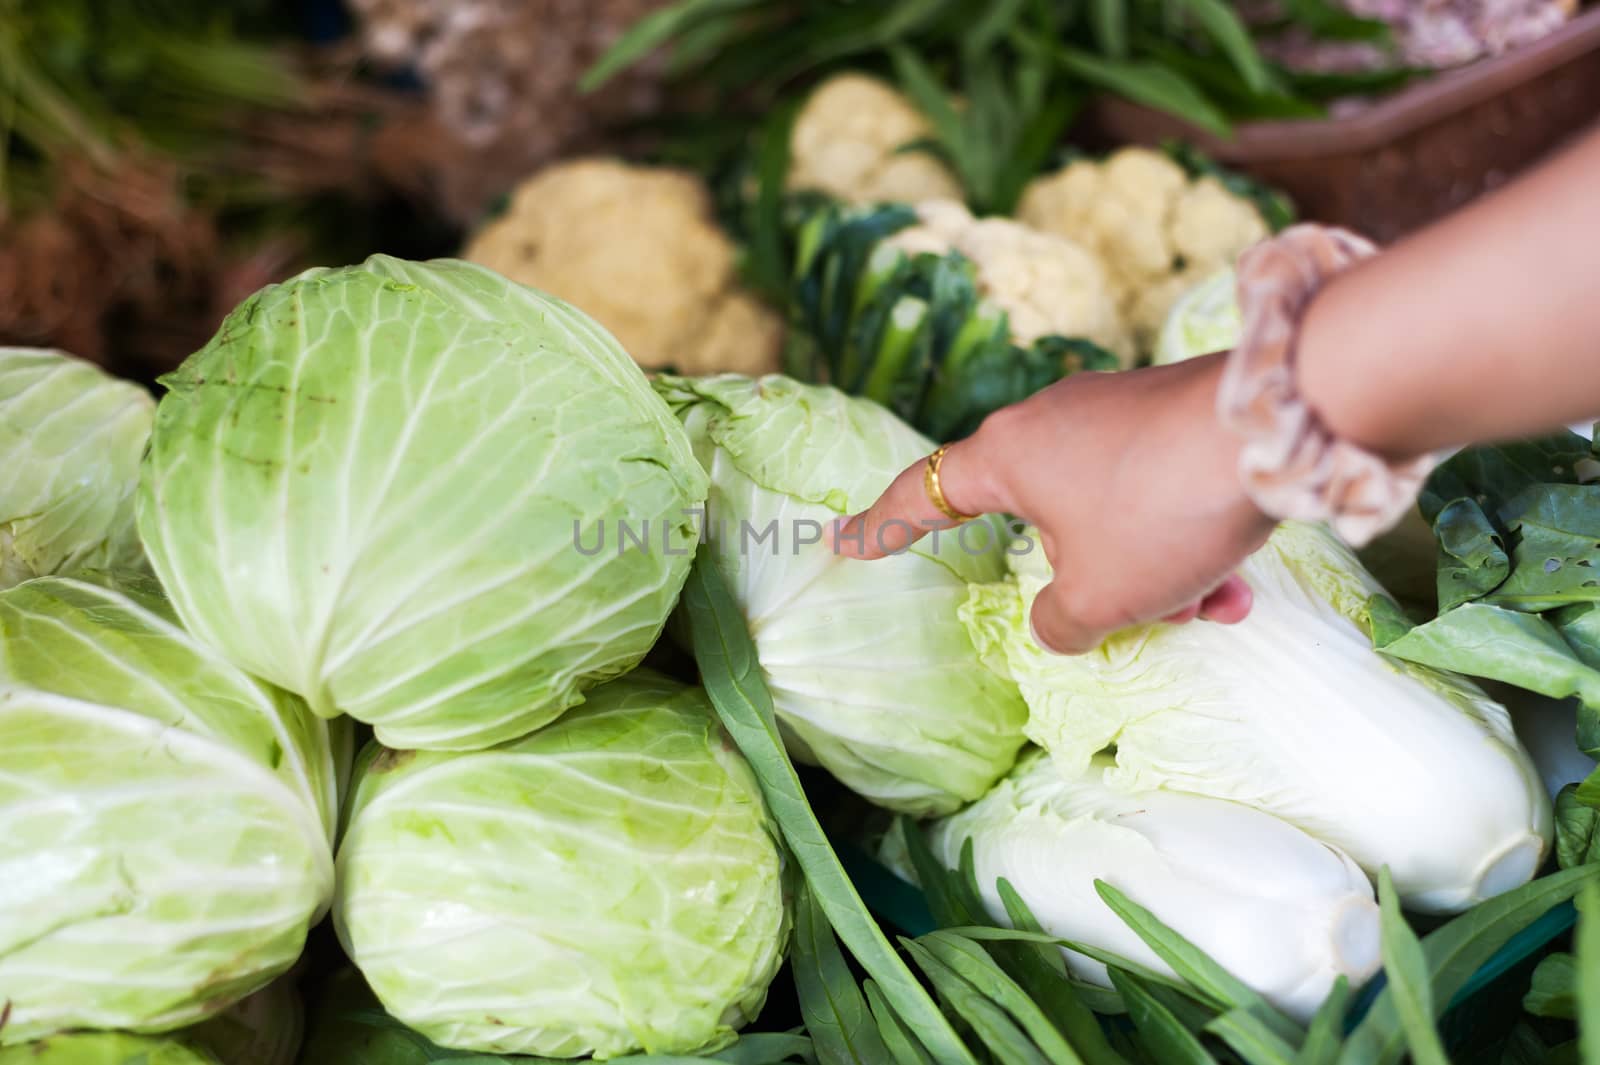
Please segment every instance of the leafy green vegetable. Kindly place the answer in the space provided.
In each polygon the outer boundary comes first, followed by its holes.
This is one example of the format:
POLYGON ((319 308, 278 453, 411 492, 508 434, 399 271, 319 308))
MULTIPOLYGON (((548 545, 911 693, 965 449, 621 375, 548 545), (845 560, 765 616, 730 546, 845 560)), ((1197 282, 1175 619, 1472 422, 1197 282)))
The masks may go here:
POLYGON ((826 915, 809 886, 802 879, 795 891, 795 937, 793 947, 794 973, 801 1009, 820 1062, 824 1065, 880 1061, 889 1053, 863 992, 850 972, 827 923, 826 915))
POLYGON ((1550 955, 1540 961, 1532 976, 1530 988, 1523 1000, 1524 1008, 1535 1016, 1572 1020, 1577 1016, 1575 959, 1571 953, 1558 952, 1550 955))
POLYGON ((738 606, 723 579, 710 548, 701 547, 683 595, 696 659, 714 709, 753 769, 776 824, 835 933, 875 982, 884 1000, 939 1062, 977 1064, 931 997, 891 947, 850 882, 808 802, 780 737, 772 697, 758 663, 755 647, 738 606))
POLYGON ((1060 656, 1043 651, 1031 637, 1027 611, 1052 575, 1039 550, 1011 553, 1012 580, 973 587, 962 614, 984 659, 1018 682, 1031 711, 1025 731, 1074 778, 1107 749, 1113 762, 1110 783, 1125 790, 1187 792, 1246 804, 1283 819, 1349 855, 1369 873, 1389 864, 1407 907, 1428 912, 1456 912, 1532 877, 1546 852, 1550 830, 1549 798, 1535 768, 1516 740, 1507 711, 1471 683, 1372 653, 1372 632, 1382 626, 1367 604, 1379 587, 1347 548, 1322 527, 1286 522, 1240 569, 1255 593, 1252 614, 1237 626, 1145 624, 1116 633, 1088 655, 1060 656), (1418 760, 1419 747, 1435 756, 1418 760))
POLYGON ((1559 866, 1564 869, 1600 860, 1600 809, 1579 799, 1577 786, 1568 784, 1557 796, 1555 804, 1556 849, 1559 866))
POLYGON ((638 663, 659 634, 686 575, 696 531, 690 511, 704 500, 706 483, 682 431, 616 341, 578 310, 471 264, 447 260, 419 264, 377 255, 358 267, 313 270, 254 294, 229 316, 210 343, 167 377, 140 489, 138 523, 150 559, 188 629, 250 672, 301 695, 324 717, 342 712, 375 726, 379 740, 400 748, 470 749, 521 736, 579 702, 585 689, 638 663), (646 546, 627 547, 624 525, 646 546))
POLYGON ((1392 1000, 1404 1031, 1413 1065, 1446 1065, 1447 1059, 1434 1022, 1438 1010, 1425 957, 1420 943, 1401 915, 1391 876, 1386 866, 1379 876, 1379 897, 1382 914, 1382 935, 1384 970, 1388 977, 1392 1000))
MULTIPOLYGON (((1247 806, 1175 792, 1124 790, 1104 783, 1112 760, 1101 755, 1081 775, 1068 775, 1041 751, 1031 751, 1005 780, 975 804, 932 825, 926 855, 917 832, 906 830, 907 849, 935 914, 945 924, 983 924, 1025 913, 1025 925, 1097 951, 1096 956, 1141 979, 1138 966, 1157 971, 1154 981, 1188 978, 1199 997, 1224 1005, 1230 995, 1269 1012, 1262 995, 1303 1017, 1312 1014, 1339 973, 1361 981, 1377 968, 1377 908, 1364 873, 1342 854, 1302 831, 1247 806), (1141 936, 1153 912, 1194 941, 1174 959, 1157 946, 1141 936), (952 904, 950 895, 968 876, 942 873, 959 863, 976 885, 952 904), (1126 896, 1141 899, 1151 910, 1120 908, 1126 896), (1116 884, 1122 893, 1108 899, 1103 882, 1116 884), (1215 968, 1197 969, 1204 950, 1215 968)), ((1079 978, 1105 985, 1108 974, 1086 956, 1071 954, 1066 966, 1079 978)), ((1006 956, 1020 953, 1021 941, 1004 943, 1006 956)), ((1063 984, 1059 970, 1039 980, 1063 984)))
MULTIPOLYGON (((1590 865, 1545 876, 1481 903, 1423 937, 1421 945, 1431 983, 1435 1010, 1452 1001, 1474 973, 1522 929, 1599 878, 1600 865, 1590 865)), ((1393 1065, 1400 1060, 1406 1039, 1392 988, 1385 985, 1349 1036, 1338 1057, 1338 1065, 1393 1065)))
POLYGON ((782 957, 788 926, 781 888, 781 858, 749 767, 727 743, 702 693, 641 669, 591 691, 582 708, 519 740, 479 752, 394 752, 371 744, 363 756, 338 861, 339 885, 333 917, 342 943, 389 1012, 430 1039, 457 1048, 566 1057, 634 1052, 684 1054, 726 1046, 759 1010, 782 957))
POLYGON ((684 421, 697 456, 713 478, 706 510, 707 547, 726 579, 753 640, 786 742, 797 759, 824 767, 850 789, 880 805, 919 815, 947 811, 978 797, 1010 767, 1022 742, 1023 703, 1014 686, 985 669, 956 613, 970 580, 1001 572, 998 521, 976 522, 965 541, 931 537, 895 557, 869 563, 845 559, 822 541, 824 529, 842 515, 863 509, 905 468, 933 450, 933 445, 876 404, 776 376, 754 379, 727 375, 700 379, 658 377, 655 385, 684 421))
POLYGON ((36 576, 92 570, 144 568, 144 557, 134 526, 134 500, 140 457, 150 432, 155 402, 138 385, 112 378, 88 362, 51 350, 0 347, 0 590, 36 576))
POLYGON ((1581 1052, 1585 1061, 1600 1059, 1600 887, 1592 880, 1585 884, 1578 902, 1579 916, 1575 936, 1576 973, 1575 993, 1581 1052))
POLYGON ((1139 978, 1128 972, 1113 967, 1109 971, 1109 978, 1128 1006, 1130 1019, 1138 1030, 1144 1045, 1164 1063, 1175 1065, 1216 1065, 1215 1059, 1196 1036, 1164 1005, 1139 978))
POLYGON ((220 1059, 189 1043, 176 1038, 152 1037, 107 1032, 63 1035, 28 1044, 0 1047, 0 1065, 218 1065, 220 1059))
POLYGON ((803 220, 796 238, 797 256, 790 300, 799 333, 792 371, 876 401, 933 439, 954 440, 971 433, 988 413, 1021 400, 1073 371, 1117 369, 1116 355, 1083 337, 1046 336, 1025 345, 1012 340, 1007 313, 982 298, 973 262, 960 254, 909 253, 883 243, 883 239, 916 223, 916 214, 907 207, 853 208, 824 205, 803 220))
POLYGON ((326 725, 296 698, 245 675, 181 631, 151 580, 128 578, 104 585, 46 576, 0 592, 0 831, 0 870, 5 870, 7 901, 0 911, 0 1043, 21 1042, 89 1026, 166 1031, 200 1019, 265 985, 298 958, 309 927, 324 913, 334 887, 330 848, 337 796, 326 725))

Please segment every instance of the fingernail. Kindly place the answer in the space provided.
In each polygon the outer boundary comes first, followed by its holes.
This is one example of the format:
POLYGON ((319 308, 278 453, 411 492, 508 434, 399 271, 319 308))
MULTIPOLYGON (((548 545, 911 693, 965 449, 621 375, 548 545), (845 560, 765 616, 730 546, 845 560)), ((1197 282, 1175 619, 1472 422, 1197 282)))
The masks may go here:
POLYGON ((1028 610, 1028 621, 1030 636, 1034 643, 1042 650, 1051 655, 1060 655, 1059 651, 1055 650, 1049 643, 1042 638, 1035 626, 1033 612, 1028 610))

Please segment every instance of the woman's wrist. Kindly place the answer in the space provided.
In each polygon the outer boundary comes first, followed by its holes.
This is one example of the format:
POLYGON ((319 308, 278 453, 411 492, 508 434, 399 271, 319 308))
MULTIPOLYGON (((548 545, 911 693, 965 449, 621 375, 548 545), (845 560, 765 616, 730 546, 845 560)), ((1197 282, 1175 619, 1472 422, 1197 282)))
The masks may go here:
POLYGON ((1311 298, 1299 325, 1296 360, 1298 388, 1306 403, 1333 436, 1349 442, 1393 463, 1410 462, 1444 444, 1426 437, 1427 420, 1409 415, 1402 407, 1409 393, 1400 383, 1397 348, 1405 343, 1404 332, 1385 327, 1366 296, 1379 260, 1372 260, 1333 277, 1311 298))
POLYGON ((1381 375, 1339 364, 1334 378, 1335 341, 1326 322, 1329 307, 1349 298, 1342 282, 1358 264, 1372 263, 1377 247, 1345 229, 1299 224, 1244 252, 1237 269, 1242 325, 1240 339, 1223 372, 1217 396, 1220 421, 1243 439, 1239 466, 1245 492, 1267 513, 1282 519, 1328 522, 1340 536, 1358 547, 1394 523, 1412 503, 1432 462, 1430 455, 1394 461, 1391 448, 1364 432, 1351 412, 1366 412, 1381 375))

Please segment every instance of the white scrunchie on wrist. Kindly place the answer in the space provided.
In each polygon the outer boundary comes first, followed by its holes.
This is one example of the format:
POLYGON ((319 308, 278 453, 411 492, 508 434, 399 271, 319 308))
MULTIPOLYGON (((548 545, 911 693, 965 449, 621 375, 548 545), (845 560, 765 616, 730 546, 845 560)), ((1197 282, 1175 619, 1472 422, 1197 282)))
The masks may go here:
POLYGON ((1397 465, 1333 434, 1297 390, 1296 355, 1299 326, 1312 297, 1330 277, 1378 251, 1372 242, 1343 229, 1301 223, 1245 251, 1237 265, 1237 290, 1242 320, 1241 338, 1225 364, 1216 402, 1221 423, 1244 439, 1238 469, 1247 495, 1267 515, 1281 519, 1328 523, 1345 542, 1359 548, 1395 524, 1413 503, 1438 459, 1430 455, 1397 465))

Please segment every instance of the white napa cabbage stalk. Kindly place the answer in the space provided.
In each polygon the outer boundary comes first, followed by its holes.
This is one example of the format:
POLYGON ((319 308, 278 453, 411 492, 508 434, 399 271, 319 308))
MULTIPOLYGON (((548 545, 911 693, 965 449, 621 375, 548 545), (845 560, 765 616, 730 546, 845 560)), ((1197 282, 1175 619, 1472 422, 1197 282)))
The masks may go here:
POLYGON ((182 632, 149 579, 107 586, 45 576, 0 593, 0 998, 10 1009, 0 1043, 16 1043, 79 1027, 163 1031, 197 1020, 261 987, 299 958, 309 927, 324 913, 334 891, 331 842, 338 799, 326 725, 296 698, 249 677, 182 632))
POLYGON ((339 855, 334 924, 346 951, 389 1013, 441 1045, 491 1053, 610 1057, 636 1050, 685 1054, 724 1046, 759 1010, 782 959, 788 931, 780 852, 753 773, 718 724, 704 692, 640 669, 594 690, 584 706, 520 740, 478 752, 392 752, 373 745, 363 752, 339 855))
POLYGON ((990 664, 1018 681, 1031 710, 1026 732, 1070 774, 1082 774, 1096 753, 1115 748, 1110 783, 1134 790, 1169 789, 1233 800, 1272 813, 1350 854, 1370 875, 1387 863, 1403 903, 1422 912, 1455 912, 1531 879, 1546 852, 1551 833, 1551 808, 1538 774, 1513 732, 1507 711, 1467 680, 1378 655, 1371 646, 1366 603, 1380 589, 1345 546, 1320 526, 1286 523, 1239 570, 1254 592, 1252 613, 1239 625, 1151 623, 1121 631, 1084 656, 1058 656, 1042 651, 1030 636, 1027 611, 1051 574, 1041 551, 1013 557, 1013 580, 975 587, 961 613, 990 664))
POLYGON ((301 696, 324 717, 342 712, 373 725, 380 741, 398 748, 477 749, 520 736, 582 701, 584 689, 636 666, 660 633, 688 574, 705 481, 681 428, 616 341, 583 312, 480 267, 450 260, 417 263, 376 255, 359 266, 313 270, 259 291, 232 313, 209 343, 166 378, 139 492, 138 525, 151 562, 188 628, 243 668, 301 696), (618 550, 623 524, 647 536, 646 548, 618 550))
MULTIPOLYGON (((1285 1012, 1302 1019, 1314 1012, 1340 974, 1359 986, 1379 965, 1378 911, 1370 881, 1348 856, 1278 819, 1240 804, 1171 791, 1126 791, 1106 784, 1109 756, 1097 756, 1078 776, 1065 776, 1047 755, 1036 751, 1026 755, 1011 774, 980 801, 930 827, 928 840, 936 858, 957 869, 963 847, 970 839, 979 891, 993 920, 1008 919, 996 883, 1004 877, 1047 932, 1171 975, 1172 971, 1098 896, 1093 882, 1104 880, 1147 909, 1285 1012)), ((1078 978, 1109 985, 1104 964, 1066 949, 1068 967, 1078 978)))
POLYGON ((1026 708, 1014 684, 984 668, 957 613, 970 581, 997 580, 1004 572, 1004 541, 997 522, 976 522, 964 532, 966 549, 952 532, 924 540, 905 553, 872 563, 842 558, 820 540, 828 522, 867 507, 898 474, 935 446, 878 404, 776 375, 757 379, 729 375, 705 378, 658 377, 657 388, 682 418, 711 483, 706 515, 709 546, 749 627, 787 746, 796 759, 823 766, 849 788, 882 806, 917 815, 946 813, 981 795, 1015 762, 1026 708))
POLYGON ((140 459, 151 429, 155 403, 149 393, 133 383, 111 377, 87 361, 52 350, 0 347, 0 590, 32 577, 102 569, 124 570, 144 567, 144 556, 134 527, 134 502, 140 459))

